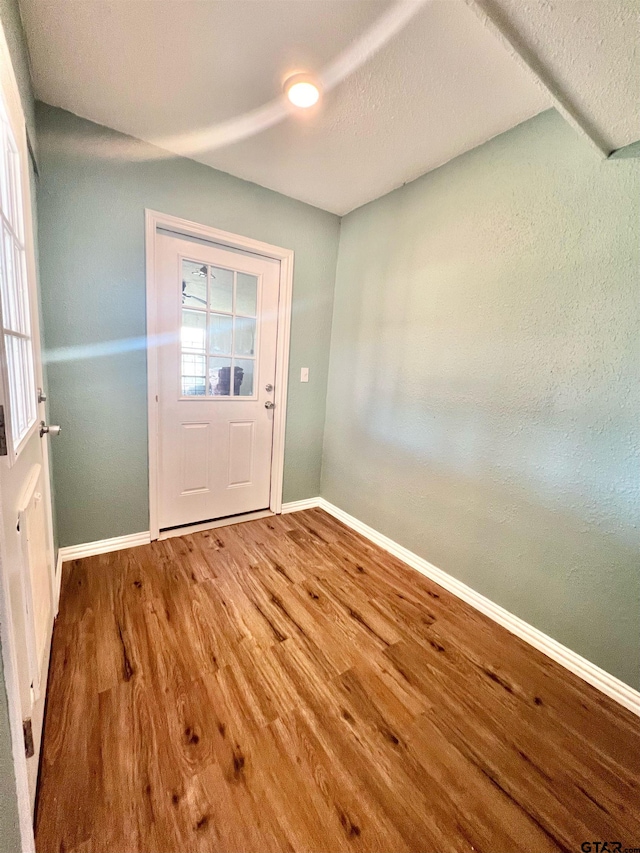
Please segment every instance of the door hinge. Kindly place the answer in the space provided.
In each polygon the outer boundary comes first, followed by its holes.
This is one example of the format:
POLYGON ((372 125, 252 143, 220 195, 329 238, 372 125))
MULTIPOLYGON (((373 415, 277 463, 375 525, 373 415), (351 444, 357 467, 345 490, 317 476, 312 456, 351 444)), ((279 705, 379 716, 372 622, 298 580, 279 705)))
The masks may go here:
POLYGON ((4 456, 8 455, 5 421, 4 410, 4 406, 0 405, 0 456, 4 456))
POLYGON ((30 758, 33 757, 35 751, 34 746, 32 724, 31 718, 27 718, 26 720, 23 720, 23 730, 26 758, 30 758))

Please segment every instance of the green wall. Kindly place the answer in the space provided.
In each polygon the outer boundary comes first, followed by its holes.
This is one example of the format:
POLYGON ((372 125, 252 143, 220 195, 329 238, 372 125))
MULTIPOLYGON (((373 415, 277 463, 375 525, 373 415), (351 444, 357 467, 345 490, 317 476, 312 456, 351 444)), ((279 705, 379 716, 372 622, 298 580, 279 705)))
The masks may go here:
POLYGON ((284 501, 313 497, 319 493, 326 382, 339 225, 338 217, 186 159, 172 157, 151 146, 40 103, 36 115, 41 177, 38 189, 38 210, 41 281, 51 420, 62 425, 63 433, 51 443, 59 541, 64 546, 143 531, 149 529, 146 389, 144 211, 147 207, 295 250, 294 288, 285 459, 284 501), (310 383, 299 383, 300 366, 310 367, 310 383))
POLYGON ((556 113, 550 110, 410 184, 346 216, 342 221, 334 307, 321 495, 635 687, 639 687, 640 589, 640 500, 638 470, 640 384, 638 371, 640 162, 632 160, 601 161, 556 113))

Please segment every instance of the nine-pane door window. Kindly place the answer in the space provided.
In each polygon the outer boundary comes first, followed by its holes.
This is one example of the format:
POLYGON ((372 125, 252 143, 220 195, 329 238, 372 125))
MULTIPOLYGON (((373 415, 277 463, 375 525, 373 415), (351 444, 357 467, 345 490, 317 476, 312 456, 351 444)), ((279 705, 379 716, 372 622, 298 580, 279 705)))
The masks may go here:
POLYGON ((13 450, 14 454, 37 418, 33 347, 31 332, 29 294, 26 264, 25 235, 20 156, 4 105, 0 100, 0 273, 3 335, 7 366, 8 393, 13 450))

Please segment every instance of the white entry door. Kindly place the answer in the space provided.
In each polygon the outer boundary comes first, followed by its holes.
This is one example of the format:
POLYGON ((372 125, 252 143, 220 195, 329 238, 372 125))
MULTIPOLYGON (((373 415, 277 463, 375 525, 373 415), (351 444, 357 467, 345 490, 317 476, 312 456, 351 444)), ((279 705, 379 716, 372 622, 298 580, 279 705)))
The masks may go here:
POLYGON ((40 428, 46 417, 43 395, 37 391, 43 380, 29 183, 29 163, 24 118, 3 32, 0 28, 0 636, 13 748, 13 770, 7 769, 7 780, 15 778, 23 849, 32 849, 31 812, 35 799, 49 651, 59 578, 55 578, 48 458, 47 433, 40 428))
POLYGON ((156 275, 158 346, 159 470, 159 529, 163 530, 268 509, 270 498, 280 261, 158 233, 156 241, 156 275))

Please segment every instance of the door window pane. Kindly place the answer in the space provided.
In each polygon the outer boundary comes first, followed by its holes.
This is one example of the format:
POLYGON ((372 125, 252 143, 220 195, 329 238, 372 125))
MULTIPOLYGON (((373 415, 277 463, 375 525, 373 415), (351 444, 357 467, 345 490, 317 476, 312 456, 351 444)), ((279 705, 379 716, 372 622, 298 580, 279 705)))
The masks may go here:
POLYGON ((12 218, 11 223, 16 234, 22 243, 24 235, 23 230, 23 216, 21 192, 20 167, 20 162, 18 153, 11 139, 7 158, 9 169, 9 177, 10 185, 12 218))
POLYGON ((16 243, 14 243, 14 265, 17 283, 17 288, 18 294, 17 299, 20 318, 20 329, 24 335, 31 335, 31 319, 29 314, 28 283, 26 265, 26 254, 22 248, 16 243))
POLYGON ((28 311, 27 283, 25 265, 25 253, 20 244, 16 242, 10 231, 5 226, 4 233, 4 250, 1 254, 3 263, 2 276, 2 292, 5 329, 25 334, 30 334, 30 322, 28 311))
POLYGON ((238 396, 253 396, 254 378, 254 371, 255 361, 248 359, 234 359, 234 368, 235 394, 238 396))
POLYGON ((20 349, 21 339, 9 335, 5 335, 5 344, 11 396, 12 398, 12 423, 14 431, 18 436, 24 434, 27 422, 25 408, 25 401, 19 381, 21 369, 20 364, 21 356, 20 349))
POLYGON ((231 358, 210 358, 209 369, 209 393, 214 396, 229 396, 230 392, 230 382, 231 358))
POLYGON ((183 352, 182 357, 182 373, 185 375, 195 375, 204 377, 206 374, 206 357, 195 353, 183 352))
POLYGON ((235 334, 234 339, 234 355, 255 356, 255 343, 256 321, 253 319, 242 317, 236 317, 234 321, 235 334))
POLYGON ((202 264, 187 260, 183 260, 182 265, 182 304, 187 307, 206 309, 207 303, 207 266, 202 264))
POLYGON ((238 314, 256 317, 257 295, 257 276, 237 272, 236 297, 236 303, 235 312, 238 314))
POLYGON ((206 390, 206 382, 205 377, 182 375, 182 396, 205 396, 206 390))
POLYGON ((188 396, 195 395, 200 396, 205 395, 206 389, 206 356, 193 353, 182 352, 182 396, 188 396))
POLYGON ((231 358, 209 358, 209 393, 215 397, 228 397, 230 389, 231 369, 231 358))
POLYGON ((4 250, 1 254, 3 263, 2 276, 2 292, 3 320, 5 329, 20 332, 20 327, 18 305, 19 295, 15 275, 12 237, 9 231, 5 229, 3 234, 4 240, 4 250))
POLYGON ((15 444, 19 441, 27 432, 36 417, 35 387, 31 342, 27 339, 17 337, 10 334, 5 334, 5 347, 10 387, 12 424, 15 444))
POLYGON ((233 271, 212 266, 210 269, 210 308, 214 311, 226 313, 232 313, 233 309, 233 271))
POLYGON ((183 309, 182 316, 181 343, 184 349, 195 350, 205 352, 206 318, 206 314, 199 312, 183 309))
POLYGON ((233 319, 230 315, 210 314, 209 339, 209 350, 211 354, 221 354, 230 355, 232 350, 232 339, 233 319))

